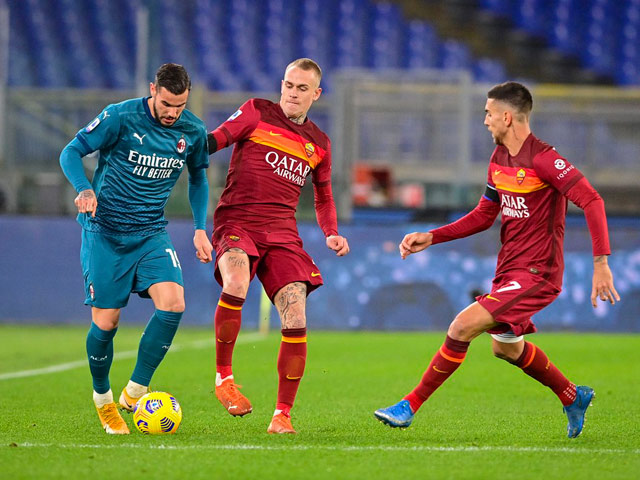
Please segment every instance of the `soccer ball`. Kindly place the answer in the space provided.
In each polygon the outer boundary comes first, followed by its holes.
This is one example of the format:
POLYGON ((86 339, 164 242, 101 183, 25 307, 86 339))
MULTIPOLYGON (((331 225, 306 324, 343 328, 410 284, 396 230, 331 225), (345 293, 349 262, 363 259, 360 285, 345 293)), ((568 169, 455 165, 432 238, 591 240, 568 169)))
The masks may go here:
POLYGON ((144 434, 160 434, 175 433, 180 425, 182 418, 182 410, 177 400, 171 394, 164 392, 150 392, 141 397, 136 404, 133 416, 134 422, 138 430, 144 434))

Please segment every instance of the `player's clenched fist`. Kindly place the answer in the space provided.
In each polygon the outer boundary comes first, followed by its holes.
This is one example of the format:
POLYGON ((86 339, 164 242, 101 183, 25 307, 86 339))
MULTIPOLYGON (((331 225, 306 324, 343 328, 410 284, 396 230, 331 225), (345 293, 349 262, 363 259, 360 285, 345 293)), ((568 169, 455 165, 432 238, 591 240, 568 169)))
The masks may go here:
POLYGON ((331 235, 326 238, 326 244, 328 248, 336 252, 336 256, 343 256, 349 253, 350 249, 346 238, 339 235, 331 235))
POLYGON ((404 259, 411 254, 419 252, 425 249, 431 245, 433 240, 433 234, 429 232, 413 232, 405 236, 399 246, 400 254, 403 260, 404 259))
POLYGON ((212 255, 213 247, 205 231, 206 230, 196 229, 195 232, 193 241, 196 252, 196 256, 200 261, 202 263, 208 263, 212 261, 212 255))
POLYGON ((93 218, 95 216, 98 202, 95 193, 92 189, 88 189, 80 192, 74 201, 79 213, 91 213, 93 218))

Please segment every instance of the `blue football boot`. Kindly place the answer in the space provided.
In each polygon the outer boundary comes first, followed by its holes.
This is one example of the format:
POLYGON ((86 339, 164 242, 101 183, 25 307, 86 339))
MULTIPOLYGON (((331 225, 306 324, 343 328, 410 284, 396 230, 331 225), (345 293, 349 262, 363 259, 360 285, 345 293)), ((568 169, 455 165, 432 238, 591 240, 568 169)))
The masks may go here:
POLYGON ((593 389, 587 386, 576 386, 576 398, 572 404, 563 408, 563 410, 568 416, 567 434, 569 438, 575 438, 582 432, 585 421, 585 416, 587 408, 590 406, 595 393, 593 389))
POLYGON ((408 400, 402 400, 396 404, 389 407, 376 410, 374 414, 377 419, 388 426, 395 428, 406 428, 411 425, 414 415, 413 411, 412 411, 408 400))

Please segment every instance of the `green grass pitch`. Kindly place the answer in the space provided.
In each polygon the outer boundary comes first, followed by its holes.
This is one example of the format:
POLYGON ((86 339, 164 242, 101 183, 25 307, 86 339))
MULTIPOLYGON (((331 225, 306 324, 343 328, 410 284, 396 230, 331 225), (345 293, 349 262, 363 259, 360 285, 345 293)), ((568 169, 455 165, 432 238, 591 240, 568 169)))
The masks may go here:
MULTIPOLYGON (((86 327, 0 326, 0 477, 9 479, 30 478, 98 479, 102 478, 315 479, 501 479, 579 479, 638 478, 640 456, 640 335, 540 334, 531 337, 572 380, 595 387, 596 395, 584 432, 578 439, 566 439, 566 421, 556 395, 512 366, 491 356, 489 337, 485 334, 473 342, 464 364, 420 410, 409 430, 390 429, 373 419, 372 411, 396 402, 414 386, 443 339, 444 333, 364 333, 310 332, 308 363, 292 416, 298 436, 271 436, 265 432, 275 405, 277 377, 275 369, 279 336, 242 332, 234 355, 234 374, 255 407, 253 413, 241 419, 229 416, 212 394, 214 373, 212 329, 180 329, 170 352, 154 377, 152 388, 172 392, 183 406, 184 419, 176 435, 147 437, 135 431, 129 414, 124 415, 133 432, 127 436, 107 436, 101 429, 91 399, 91 383, 84 352, 86 327)), ((116 357, 110 374, 116 397, 132 371, 141 328, 122 325, 115 340, 116 357)))

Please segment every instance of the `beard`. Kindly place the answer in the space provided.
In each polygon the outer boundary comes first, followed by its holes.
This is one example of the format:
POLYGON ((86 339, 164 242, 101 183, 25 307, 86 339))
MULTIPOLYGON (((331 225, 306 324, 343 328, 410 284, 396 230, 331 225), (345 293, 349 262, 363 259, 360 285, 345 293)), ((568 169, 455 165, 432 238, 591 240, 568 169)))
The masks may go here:
MULTIPOLYGON (((169 117, 164 116, 160 116, 156 106, 156 100, 154 97, 153 106, 153 110, 154 116, 158 122, 162 125, 166 125, 162 122, 163 119, 167 119, 169 117)), ((167 126, 170 126, 174 124, 178 119, 178 117, 175 117, 172 122, 167 124, 167 126)))

